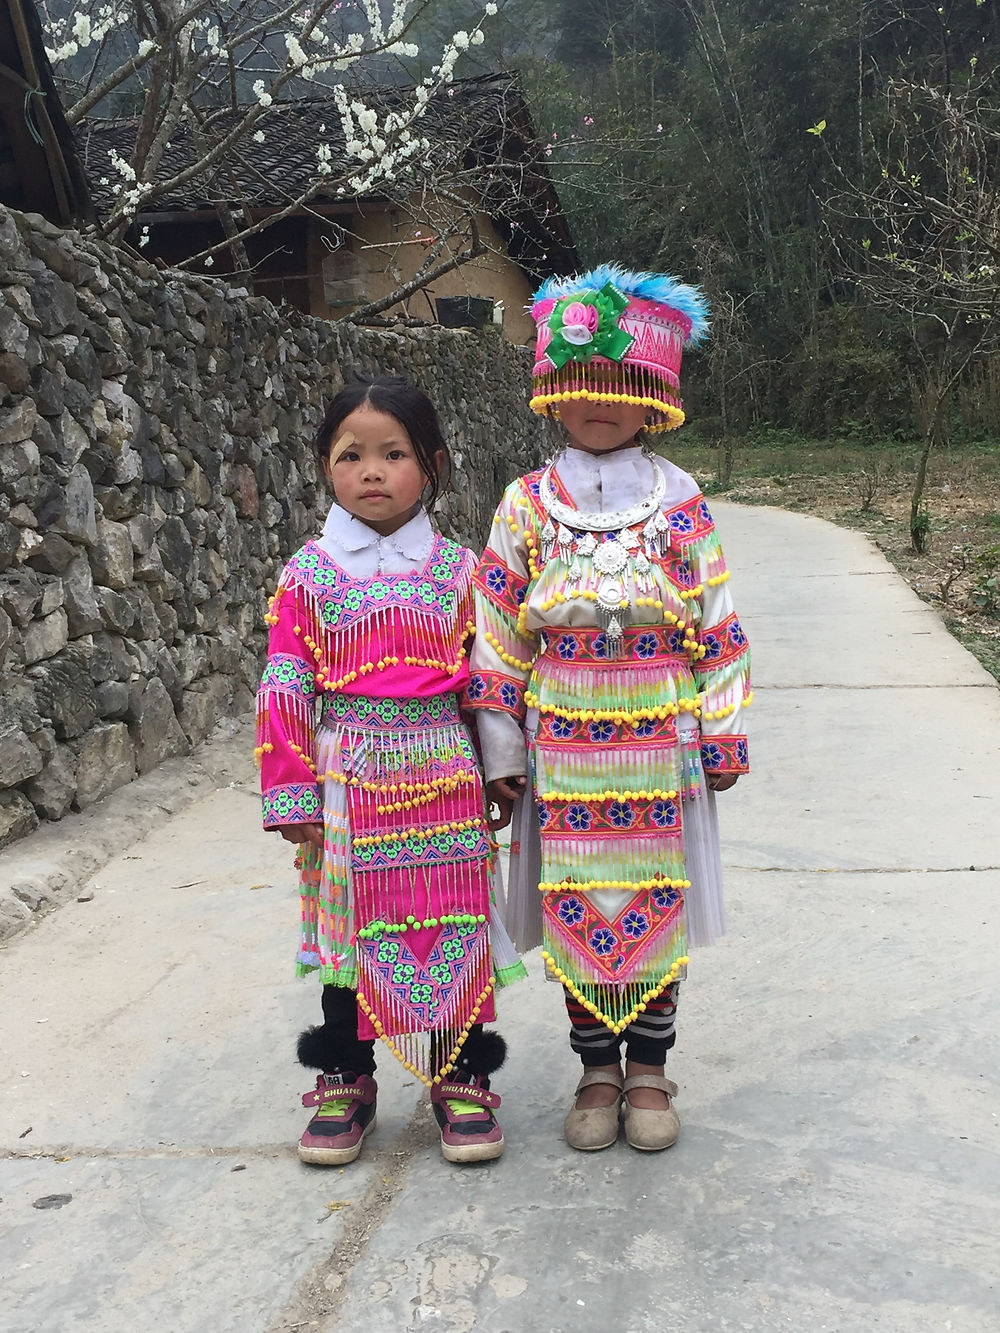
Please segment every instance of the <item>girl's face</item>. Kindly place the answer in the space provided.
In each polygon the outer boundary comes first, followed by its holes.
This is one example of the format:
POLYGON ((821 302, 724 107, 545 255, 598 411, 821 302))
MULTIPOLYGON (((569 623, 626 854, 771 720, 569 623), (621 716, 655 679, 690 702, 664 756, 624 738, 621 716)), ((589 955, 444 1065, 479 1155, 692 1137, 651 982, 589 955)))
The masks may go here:
POLYGON ((644 406, 622 402, 596 402, 585 398, 562 400, 559 404, 559 415, 574 447, 595 455, 605 454, 632 443, 637 433, 645 424, 647 410, 644 406))
MULTIPOLYGON (((344 418, 337 429, 323 467, 339 505, 383 536, 393 533, 409 520, 420 500, 427 479, 408 433, 395 417, 364 403, 344 418)), ((433 459, 439 471, 445 457, 439 451, 433 459)))

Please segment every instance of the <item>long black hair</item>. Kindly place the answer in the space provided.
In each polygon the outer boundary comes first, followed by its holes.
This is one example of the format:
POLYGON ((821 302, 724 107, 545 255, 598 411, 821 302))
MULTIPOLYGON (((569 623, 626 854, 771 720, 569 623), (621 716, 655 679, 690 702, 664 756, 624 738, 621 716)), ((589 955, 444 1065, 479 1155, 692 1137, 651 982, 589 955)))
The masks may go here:
POLYGON ((356 409, 365 405, 395 418, 405 430, 413 445, 417 460, 428 483, 423 497, 426 508, 431 510, 450 474, 451 462, 449 451, 444 439, 436 410, 428 397, 403 376, 380 376, 372 379, 359 377, 346 385, 332 400, 315 438, 315 446, 321 463, 326 461, 340 425, 356 409), (439 473, 435 463, 435 456, 439 451, 444 454, 444 465, 439 473))

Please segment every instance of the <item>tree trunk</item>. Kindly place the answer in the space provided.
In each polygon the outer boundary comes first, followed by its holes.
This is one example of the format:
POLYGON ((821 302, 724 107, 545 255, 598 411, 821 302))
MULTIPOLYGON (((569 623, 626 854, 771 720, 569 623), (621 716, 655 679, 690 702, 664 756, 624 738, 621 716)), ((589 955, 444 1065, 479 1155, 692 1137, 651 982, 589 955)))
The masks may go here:
POLYGON ((719 455, 719 462, 717 470, 717 483, 720 489, 727 490, 731 483, 734 469, 735 455, 735 436, 727 430, 717 444, 717 448, 719 455))
POLYGON ((934 398, 925 432, 924 443, 918 463, 911 497, 910 516, 911 547, 916 554, 924 554, 930 545, 929 521, 926 514, 921 508, 929 460, 932 451, 943 433, 943 418, 942 414, 944 395, 940 390, 934 398))

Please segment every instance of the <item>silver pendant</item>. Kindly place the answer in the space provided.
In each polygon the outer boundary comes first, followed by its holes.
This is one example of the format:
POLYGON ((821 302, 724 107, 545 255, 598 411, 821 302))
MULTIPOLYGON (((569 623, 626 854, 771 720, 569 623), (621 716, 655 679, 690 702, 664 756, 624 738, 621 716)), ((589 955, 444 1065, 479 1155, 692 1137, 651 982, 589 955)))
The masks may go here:
POLYGON ((604 578, 598 587, 595 607, 597 620, 605 632, 607 641, 607 654, 609 658, 616 658, 621 655, 624 639, 623 626, 629 624, 631 619, 631 607, 628 602, 624 584, 615 578, 604 578))
POLYGON ((610 540, 603 542, 598 548, 593 559, 594 568, 597 573, 603 575, 619 575, 624 571, 629 562, 629 553, 617 535, 610 540))
POLYGON ((548 518, 542 530, 541 537, 542 540, 541 551, 542 560, 543 564, 548 562, 552 555, 556 536, 556 529, 551 518, 548 518))
POLYGON ((652 587, 651 573, 652 565, 646 553, 640 549, 633 559, 637 585, 641 584, 645 591, 652 587))
POLYGON ((569 561, 572 551, 574 538, 573 535, 565 525, 560 524, 557 531, 556 538, 556 545, 560 558, 565 562, 569 561))

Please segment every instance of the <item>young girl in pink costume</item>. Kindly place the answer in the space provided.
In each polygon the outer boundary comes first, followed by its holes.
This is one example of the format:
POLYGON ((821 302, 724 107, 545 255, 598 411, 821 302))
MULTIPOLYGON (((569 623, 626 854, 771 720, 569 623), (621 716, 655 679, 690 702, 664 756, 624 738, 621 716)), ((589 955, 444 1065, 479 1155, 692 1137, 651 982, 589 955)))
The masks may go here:
POLYGON ((504 1148, 489 1077, 504 1060, 504 1040, 481 1026, 494 1017, 493 988, 524 971, 490 906, 494 860, 477 757, 459 708, 468 683, 466 650, 473 627, 472 552, 433 532, 427 513, 449 463, 438 420, 430 401, 404 379, 388 377, 349 385, 333 399, 317 437, 318 456, 335 497, 323 530, 287 563, 269 607, 270 650, 258 693, 258 757, 261 767, 264 825, 298 846, 303 926, 297 971, 321 977, 323 1021, 298 1038, 299 1061, 321 1072, 302 1102, 314 1111, 298 1148, 302 1161, 333 1166, 355 1160, 376 1120, 374 1040, 379 1039, 429 1087, 446 1160, 460 1162, 495 1159, 504 1148))
POLYGON ((503 497, 476 577, 478 628, 469 693, 477 709, 489 795, 502 804, 522 798, 515 819, 507 918, 520 948, 544 940, 546 969, 564 988, 572 1048, 585 1066, 564 1130, 571 1147, 596 1151, 616 1142, 622 1109, 629 1145, 648 1152, 667 1148, 677 1139, 676 1084, 662 1077, 689 943, 708 943, 724 926, 714 793, 732 786, 749 765, 740 714, 750 700, 748 644, 729 597, 728 574, 710 512, 695 481, 678 467, 644 447, 642 432, 668 430, 684 422, 678 394, 682 346, 707 326, 705 303, 700 292, 666 275, 634 273, 609 264, 576 277, 551 279, 537 292, 532 309, 538 332, 531 407, 561 421, 568 443, 549 466, 513 482, 503 497))

